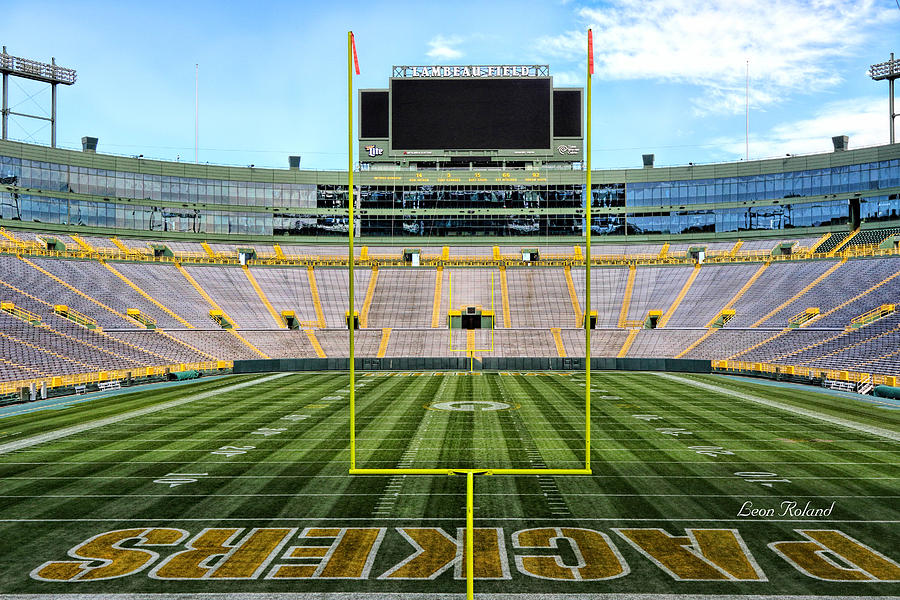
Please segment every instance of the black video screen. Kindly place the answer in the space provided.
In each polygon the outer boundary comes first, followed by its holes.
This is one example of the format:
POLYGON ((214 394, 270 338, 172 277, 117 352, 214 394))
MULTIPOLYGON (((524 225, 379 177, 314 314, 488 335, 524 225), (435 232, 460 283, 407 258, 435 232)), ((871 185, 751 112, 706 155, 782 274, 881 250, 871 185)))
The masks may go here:
POLYGON ((388 138, 388 109, 389 99, 387 91, 364 91, 360 93, 360 109, 361 113, 360 126, 360 138, 388 138))
POLYGON ((400 150, 443 150, 540 149, 549 148, 551 144, 551 80, 547 78, 516 79, 430 80, 394 79, 391 83, 391 112, 392 148, 400 150))
POLYGON ((554 137, 582 137, 582 115, 581 90, 554 90, 553 97, 554 137))

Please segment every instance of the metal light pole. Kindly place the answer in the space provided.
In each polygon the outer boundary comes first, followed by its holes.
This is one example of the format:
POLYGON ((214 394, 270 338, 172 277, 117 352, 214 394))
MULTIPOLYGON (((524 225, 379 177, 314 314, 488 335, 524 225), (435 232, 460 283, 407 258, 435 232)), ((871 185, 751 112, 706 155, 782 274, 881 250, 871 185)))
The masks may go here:
POLYGON ((2 73, 2 121, 2 139, 8 139, 8 116, 13 115, 28 118, 50 121, 51 127, 51 147, 56 147, 57 84, 74 85, 76 78, 76 70, 58 66, 53 57, 49 64, 14 56, 8 54, 4 45, 0 57, 0 73, 2 73), (8 79, 9 75, 46 83, 51 86, 51 117, 21 113, 12 111, 8 103, 8 79))
POLYGON ((895 113, 894 104, 894 83, 897 78, 900 78, 900 60, 894 60, 894 53, 891 53, 889 61, 877 64, 871 66, 868 73, 871 78, 876 81, 887 79, 889 84, 889 134, 891 144, 895 144, 895 133, 894 120, 899 114, 895 113))

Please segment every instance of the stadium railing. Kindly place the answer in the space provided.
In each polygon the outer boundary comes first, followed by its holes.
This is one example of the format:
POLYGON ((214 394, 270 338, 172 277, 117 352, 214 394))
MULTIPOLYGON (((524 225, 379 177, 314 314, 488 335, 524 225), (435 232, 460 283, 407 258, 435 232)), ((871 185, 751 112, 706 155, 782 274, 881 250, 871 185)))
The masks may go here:
POLYGON ((33 384, 38 388, 45 384, 48 389, 69 387, 78 385, 126 379, 130 376, 134 378, 149 377, 163 375, 168 372, 195 370, 200 371, 224 371, 233 367, 233 361, 208 361, 210 362, 185 363, 153 366, 141 368, 97 371, 83 373, 0 382, 0 395, 16 393, 23 387, 29 387, 33 384))
POLYGON ((900 378, 893 376, 852 371, 827 369, 767 363, 721 360, 712 362, 714 372, 732 372, 746 374, 775 375, 782 375, 813 379, 825 379, 857 383, 870 381, 875 385, 881 385, 896 386, 900 378))

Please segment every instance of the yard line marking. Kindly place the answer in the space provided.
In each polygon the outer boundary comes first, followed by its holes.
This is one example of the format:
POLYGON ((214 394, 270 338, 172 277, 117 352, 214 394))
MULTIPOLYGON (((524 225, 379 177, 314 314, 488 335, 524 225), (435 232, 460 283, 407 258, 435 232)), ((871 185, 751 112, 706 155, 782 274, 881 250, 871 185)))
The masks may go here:
POLYGON ((247 381, 159 404, 139 409, 126 413, 73 426, 0 445, 0 454, 18 450, 32 446, 66 437, 108 425, 114 424, 128 419, 149 414, 188 403, 271 381, 289 375, 285 373, 281 373, 258 379, 247 381))
POLYGON ((687 385, 753 402, 795 414, 808 417, 822 421, 896 441, 900 441, 900 433, 878 427, 863 424, 836 417, 831 416, 769 400, 741 392, 730 390, 714 385, 666 373, 654 373, 659 377, 687 385))

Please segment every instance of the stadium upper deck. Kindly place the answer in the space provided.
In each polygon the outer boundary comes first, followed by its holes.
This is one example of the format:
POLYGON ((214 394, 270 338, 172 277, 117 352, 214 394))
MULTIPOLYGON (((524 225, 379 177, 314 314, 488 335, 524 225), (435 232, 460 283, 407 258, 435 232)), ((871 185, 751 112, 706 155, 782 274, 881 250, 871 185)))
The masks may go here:
MULTIPOLYGON (((119 157, 4 141, 0 143, 0 224, 7 227, 176 239, 245 240, 336 243, 347 233, 345 172, 238 168, 119 157)), ((900 144, 768 160, 693 166, 594 171, 592 229, 599 242, 661 241, 679 234, 684 240, 783 235, 786 228, 811 236, 827 231, 900 225, 900 144)), ((550 238, 571 242, 584 235, 584 172, 575 170, 531 169, 523 170, 364 170, 355 177, 359 185, 357 235, 380 244, 410 244, 428 237, 481 237, 485 243, 517 243, 550 238)))

